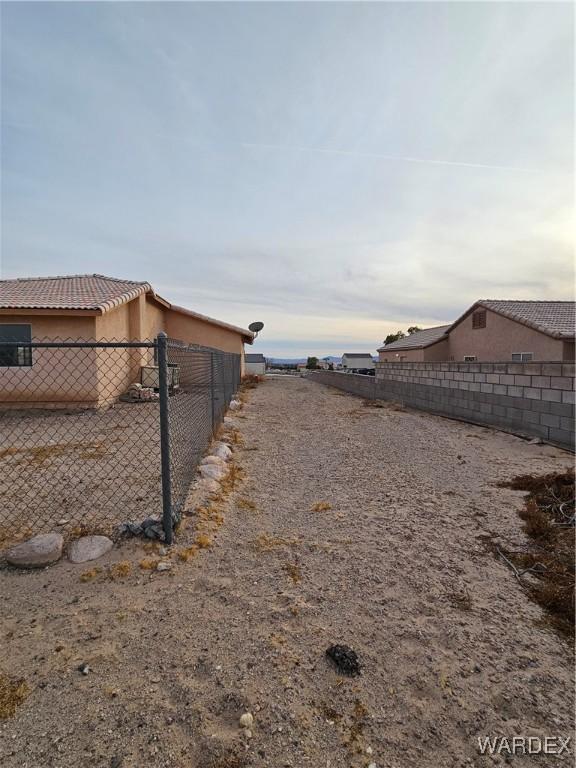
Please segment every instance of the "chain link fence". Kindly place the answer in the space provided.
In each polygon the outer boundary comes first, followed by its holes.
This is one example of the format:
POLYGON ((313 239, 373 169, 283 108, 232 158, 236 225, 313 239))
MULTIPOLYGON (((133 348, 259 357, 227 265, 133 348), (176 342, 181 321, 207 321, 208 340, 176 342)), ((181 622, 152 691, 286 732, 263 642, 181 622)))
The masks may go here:
POLYGON ((2 342, 0 350, 0 542, 57 529, 69 537, 90 532, 116 536, 124 523, 153 519, 162 522, 166 540, 171 541, 172 529, 181 512, 196 467, 240 382, 240 356, 184 344, 161 335, 155 340, 131 342, 34 341, 26 344, 2 342))

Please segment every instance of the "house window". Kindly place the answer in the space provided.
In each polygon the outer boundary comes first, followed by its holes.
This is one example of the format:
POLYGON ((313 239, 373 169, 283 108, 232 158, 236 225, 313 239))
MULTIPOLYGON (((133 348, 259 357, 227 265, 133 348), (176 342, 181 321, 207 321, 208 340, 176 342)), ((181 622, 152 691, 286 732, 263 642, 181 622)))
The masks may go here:
POLYGON ((464 356, 464 362, 475 362, 476 360, 476 356, 464 356))
POLYGON ((512 353, 511 357, 512 361, 519 362, 527 362, 533 360, 533 353, 523 352, 525 353, 512 353))
POLYGON ((486 310, 481 310, 473 313, 472 318, 472 325, 473 329, 486 328, 486 310))
POLYGON ((32 365, 32 351, 30 347, 10 346, 6 345, 6 342, 20 342, 27 343, 31 342, 31 325, 27 324, 0 324, 0 367, 19 367, 32 365))

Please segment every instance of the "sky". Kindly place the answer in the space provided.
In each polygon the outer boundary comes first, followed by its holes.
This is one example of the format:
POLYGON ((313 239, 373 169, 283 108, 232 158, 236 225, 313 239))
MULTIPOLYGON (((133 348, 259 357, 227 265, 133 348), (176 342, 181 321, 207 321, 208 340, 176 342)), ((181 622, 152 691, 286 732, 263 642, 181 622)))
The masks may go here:
POLYGON ((573 299, 574 10, 570 3, 432 2, 333 3, 5 2, 2 6, 1 277, 96 273, 150 282, 167 300, 243 327, 258 319, 266 324, 252 351, 281 358, 376 350, 388 333, 416 324, 424 327, 451 322, 478 298, 573 299))

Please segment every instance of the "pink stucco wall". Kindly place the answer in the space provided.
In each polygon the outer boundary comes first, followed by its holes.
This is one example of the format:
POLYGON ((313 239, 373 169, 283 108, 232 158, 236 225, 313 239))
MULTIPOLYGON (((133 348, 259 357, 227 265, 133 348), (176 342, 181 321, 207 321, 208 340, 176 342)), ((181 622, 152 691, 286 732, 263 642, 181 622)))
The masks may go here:
POLYGON ((563 341, 551 337, 492 311, 486 309, 486 327, 474 329, 472 325, 472 313, 465 317, 449 334, 449 357, 455 361, 463 361, 465 356, 475 356, 478 361, 512 361, 512 353, 531 352, 535 361, 563 361, 565 352, 563 341))

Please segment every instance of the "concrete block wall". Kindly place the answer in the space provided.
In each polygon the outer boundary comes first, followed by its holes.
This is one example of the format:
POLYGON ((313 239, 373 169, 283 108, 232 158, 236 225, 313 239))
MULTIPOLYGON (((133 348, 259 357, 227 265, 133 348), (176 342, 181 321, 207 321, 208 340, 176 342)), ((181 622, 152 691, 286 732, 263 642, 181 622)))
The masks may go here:
POLYGON ((401 401, 410 406, 441 414, 491 426, 531 437, 538 437, 566 448, 574 450, 574 363, 553 362, 499 363, 423 362, 419 363, 393 362, 376 364, 376 397, 401 401))
POLYGON ((367 399, 376 399, 375 392, 375 376, 329 371, 314 371, 316 372, 307 373, 307 377, 313 380, 336 388, 367 399))
POLYGON ((312 374, 312 379, 366 398, 398 401, 415 408, 497 428, 529 437, 537 437, 574 451, 575 433, 574 363, 557 362, 497 363, 431 362, 391 362, 376 364, 376 376, 372 377, 325 371, 312 374))

